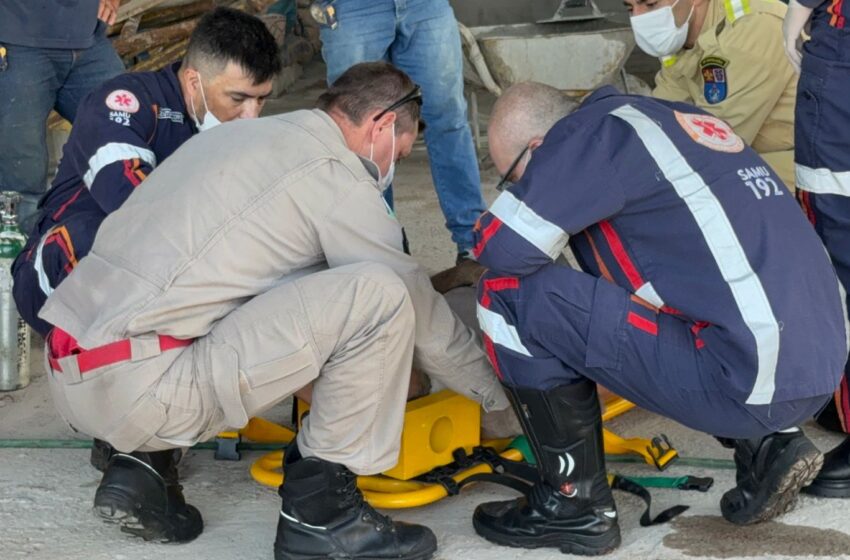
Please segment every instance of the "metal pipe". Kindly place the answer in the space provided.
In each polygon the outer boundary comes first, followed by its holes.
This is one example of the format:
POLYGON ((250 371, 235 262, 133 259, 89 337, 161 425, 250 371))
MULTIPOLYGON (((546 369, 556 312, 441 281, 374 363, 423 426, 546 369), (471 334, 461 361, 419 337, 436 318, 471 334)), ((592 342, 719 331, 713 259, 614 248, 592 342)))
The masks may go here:
POLYGON ((491 74, 484 58, 479 48, 476 38, 469 28, 458 22, 458 27, 462 40, 468 50, 468 59, 475 69, 485 87, 497 96, 502 95, 502 90, 496 83, 491 74))

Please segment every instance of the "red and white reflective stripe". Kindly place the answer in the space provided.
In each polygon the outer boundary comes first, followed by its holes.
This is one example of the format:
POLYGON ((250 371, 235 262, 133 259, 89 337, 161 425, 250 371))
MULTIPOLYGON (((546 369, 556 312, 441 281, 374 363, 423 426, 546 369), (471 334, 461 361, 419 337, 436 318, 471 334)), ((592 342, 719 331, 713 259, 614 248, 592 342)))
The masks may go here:
POLYGON ((491 303, 491 292, 519 288, 519 279, 515 277, 499 277, 483 280, 483 292, 480 301, 477 305, 477 316, 479 324, 483 332, 483 336, 488 355, 499 377, 502 378, 495 352, 494 343, 524 355, 531 356, 530 352, 523 345, 515 328, 511 325, 500 315, 488 309, 491 303))
POLYGON ((515 197, 509 191, 505 191, 494 202, 489 210, 497 218, 507 226, 553 260, 559 256, 566 245, 568 240, 568 235, 558 226, 546 220, 540 216, 523 202, 515 197))
POLYGON ((625 248, 619 235, 608 220, 604 220, 598 223, 599 228, 608 243, 610 250, 621 269, 631 285, 635 295, 656 307, 661 309, 665 304, 663 299, 659 296, 651 282, 645 281, 644 280, 625 248))
POLYGON ((841 307, 843 314, 843 318, 845 330, 845 343, 849 349, 850 347, 850 309, 849 311, 846 304, 847 300, 847 292, 845 287, 836 274, 836 280, 837 280, 840 299, 842 303, 841 307))
POLYGON ((473 255, 477 258, 481 255, 487 243, 500 228, 504 224, 497 217, 493 217, 492 221, 482 230, 480 242, 473 248, 473 255))
POLYGON ((43 252, 46 241, 52 231, 48 231, 40 240, 34 256, 33 265, 36 272, 41 291, 48 297, 55 291, 51 285, 43 263, 43 252))
POLYGON ((105 167, 113 163, 125 160, 130 160, 136 158, 146 162, 154 168, 156 165, 156 157, 153 151, 132 144, 112 142, 100 147, 88 162, 89 168, 82 178, 87 187, 90 188, 94 182, 98 173, 105 167))
POLYGON ((477 306, 477 316, 479 324, 482 330, 494 343, 521 354, 531 357, 531 354, 521 341, 516 328, 508 323, 501 315, 490 310, 479 304, 477 306))
POLYGON ((844 196, 850 196, 850 171, 835 172, 825 168, 811 168, 797 163, 795 166, 796 184, 797 188, 809 192, 820 194, 832 194, 844 196))
POLYGON ((629 256, 618 234, 608 220, 602 220, 598 225, 605 238, 614 257, 633 289, 639 288, 644 282, 639 272, 629 256))
POLYGON ((779 325, 760 279, 753 269, 731 223, 722 206, 704 180, 690 165, 672 141, 655 121, 631 105, 624 105, 610 113, 629 124, 635 131, 654 161, 691 213, 725 281, 729 287, 742 318, 755 340, 758 364, 755 382, 746 404, 768 404, 772 402, 775 390, 775 381, 780 343, 779 325))
POLYGON ((646 282, 635 291, 635 295, 639 297, 660 309, 665 306, 664 300, 659 296, 651 282, 646 282))
POLYGON ((628 323, 637 328, 652 335, 657 336, 658 334, 658 327, 656 323, 635 313, 630 311, 627 316, 628 323))
POLYGON ((850 427, 850 397, 850 387, 848 387, 846 373, 842 377, 839 386, 834 394, 834 400, 842 429, 846 433, 850 427))

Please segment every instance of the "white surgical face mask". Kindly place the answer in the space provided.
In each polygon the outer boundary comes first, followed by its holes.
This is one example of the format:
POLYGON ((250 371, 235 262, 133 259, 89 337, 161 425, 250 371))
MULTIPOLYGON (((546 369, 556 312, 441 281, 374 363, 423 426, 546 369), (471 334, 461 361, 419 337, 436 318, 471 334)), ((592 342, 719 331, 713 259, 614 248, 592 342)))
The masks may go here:
POLYGON ((630 18, 636 42, 643 51, 652 56, 661 57, 668 56, 676 53, 684 46, 688 32, 688 23, 693 12, 693 4, 685 22, 681 27, 676 27, 673 8, 680 0, 676 0, 671 6, 667 6, 630 18))
POLYGON ((391 161, 386 175, 382 176, 379 165, 373 160, 374 150, 374 142, 371 143, 369 160, 373 162, 378 170, 378 175, 377 182, 381 192, 385 191, 391 184, 393 179, 395 167, 395 127, 393 121, 392 126, 392 138, 391 161))
POLYGON ((200 73, 198 73, 199 85, 203 104, 206 111, 203 122, 199 122, 196 113, 194 106, 194 97, 190 106, 192 113, 192 118, 200 132, 208 130, 222 123, 211 111, 208 107, 205 97, 203 86, 200 73))

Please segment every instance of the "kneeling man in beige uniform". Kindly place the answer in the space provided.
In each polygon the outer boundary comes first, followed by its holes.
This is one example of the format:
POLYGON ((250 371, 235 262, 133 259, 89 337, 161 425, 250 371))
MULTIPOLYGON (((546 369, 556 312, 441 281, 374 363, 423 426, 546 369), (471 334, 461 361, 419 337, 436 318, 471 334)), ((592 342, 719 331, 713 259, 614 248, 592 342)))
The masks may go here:
POLYGON ((138 535, 167 533, 184 542, 200 534, 200 513, 185 502, 178 484, 130 453, 184 447, 209 438, 226 427, 237 427, 312 382, 312 410, 286 454, 275 555, 278 560, 327 557, 426 559, 436 550, 436 538, 427 527, 398 523, 372 510, 356 486, 356 476, 380 473, 396 464, 411 366, 494 411, 509 405, 473 332, 462 324, 432 287, 425 270, 403 250, 402 229, 380 195, 397 162, 409 154, 418 132, 420 93, 407 74, 381 62, 352 66, 319 100, 318 109, 225 124, 190 140, 158 167, 126 203, 103 222, 90 253, 49 299, 40 316, 55 326, 48 343, 49 383, 60 412, 74 428, 105 440, 122 452, 113 458, 96 493, 95 510, 138 535))

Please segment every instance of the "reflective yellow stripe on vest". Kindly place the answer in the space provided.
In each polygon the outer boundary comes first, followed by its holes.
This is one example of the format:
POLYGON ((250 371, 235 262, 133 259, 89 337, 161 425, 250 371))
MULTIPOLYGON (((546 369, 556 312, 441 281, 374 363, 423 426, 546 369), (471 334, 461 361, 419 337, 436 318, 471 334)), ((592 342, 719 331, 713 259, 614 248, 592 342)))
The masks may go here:
POLYGON ((751 13, 750 0, 724 0, 724 4, 727 18, 731 23, 747 14, 751 13))

